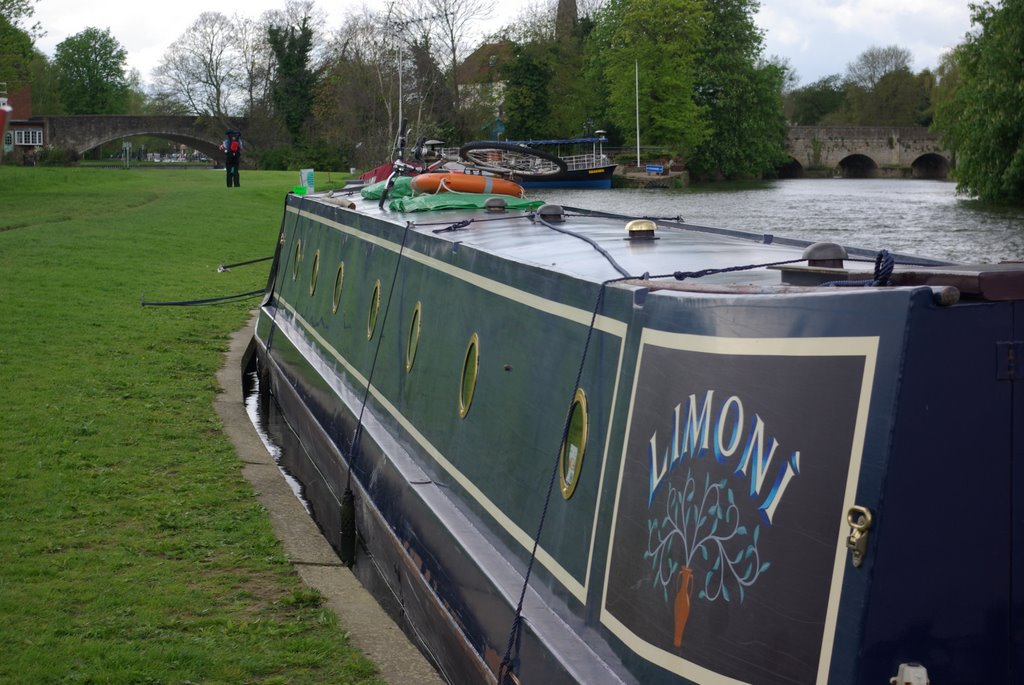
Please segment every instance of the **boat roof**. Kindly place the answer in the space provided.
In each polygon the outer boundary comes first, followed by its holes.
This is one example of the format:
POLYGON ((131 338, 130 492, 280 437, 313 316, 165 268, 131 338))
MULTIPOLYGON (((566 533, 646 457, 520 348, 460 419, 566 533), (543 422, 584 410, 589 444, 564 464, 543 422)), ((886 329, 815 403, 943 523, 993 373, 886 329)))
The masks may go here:
MULTIPOLYGON (((564 207, 564 221, 543 223, 535 212, 516 210, 493 214, 477 209, 455 209, 427 212, 400 212, 378 207, 378 201, 365 199, 356 193, 346 198, 354 202, 356 211, 394 223, 397 231, 409 226, 411 230, 543 269, 598 283, 625 277, 624 270, 631 278, 657 277, 670 278, 677 272, 693 273, 685 282, 736 287, 781 286, 779 270, 765 267, 746 269, 741 267, 799 260, 812 242, 733 230, 687 224, 677 219, 655 219, 658 229, 652 239, 629 239, 625 225, 635 217, 564 207), (715 272, 696 275, 707 270, 715 272)), ((875 251, 848 249, 849 260, 861 260, 863 264, 847 261, 847 268, 863 269, 869 277, 874 267, 875 251)), ((904 256, 915 264, 940 264, 933 260, 904 256)), ((318 200, 316 193, 306 199, 318 200)))

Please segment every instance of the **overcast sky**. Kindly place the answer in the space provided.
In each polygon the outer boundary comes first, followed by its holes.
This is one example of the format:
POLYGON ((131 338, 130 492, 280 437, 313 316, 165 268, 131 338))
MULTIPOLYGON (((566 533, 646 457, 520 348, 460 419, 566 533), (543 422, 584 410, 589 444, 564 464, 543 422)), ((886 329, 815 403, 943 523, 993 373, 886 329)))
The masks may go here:
MULTIPOLYGON (((914 72, 936 67, 941 54, 962 41, 971 24, 967 0, 763 0, 756 21, 765 32, 765 54, 786 58, 796 70, 800 83, 805 85, 830 74, 844 74, 847 66, 869 47, 895 45, 911 50, 914 72)), ((51 57, 58 43, 90 26, 108 30, 127 49, 129 67, 139 70, 144 82, 151 82, 151 73, 169 46, 205 11, 218 11, 229 16, 236 13, 256 19, 266 10, 284 9, 285 0, 170 0, 162 2, 111 0, 37 0, 35 18, 47 33, 35 46, 51 57)), ((481 31, 493 30, 512 21, 529 2, 525 0, 498 0, 493 16, 481 31)), ((337 27, 345 13, 358 11, 364 4, 358 0, 345 0, 330 3, 320 0, 316 6, 328 14, 328 31, 337 27)), ((366 0, 370 7, 386 8, 387 0, 366 0)))

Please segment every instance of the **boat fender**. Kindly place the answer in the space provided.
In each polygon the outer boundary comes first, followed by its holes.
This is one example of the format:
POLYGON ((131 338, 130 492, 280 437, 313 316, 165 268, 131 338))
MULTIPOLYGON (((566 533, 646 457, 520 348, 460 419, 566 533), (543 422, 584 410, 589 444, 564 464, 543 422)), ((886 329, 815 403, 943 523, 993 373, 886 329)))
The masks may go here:
POLYGON ((354 496, 351 489, 346 489, 343 494, 340 510, 340 524, 339 557, 343 564, 350 567, 354 564, 355 556, 355 529, 354 496))
POLYGON ((502 213, 506 211, 507 207, 507 202, 503 197, 489 197, 484 204, 485 211, 489 213, 502 213))

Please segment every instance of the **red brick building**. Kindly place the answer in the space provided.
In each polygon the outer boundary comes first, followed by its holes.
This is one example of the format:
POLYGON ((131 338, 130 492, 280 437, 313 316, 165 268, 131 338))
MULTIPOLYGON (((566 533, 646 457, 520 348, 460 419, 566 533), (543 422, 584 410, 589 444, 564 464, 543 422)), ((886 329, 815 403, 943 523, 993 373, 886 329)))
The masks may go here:
POLYGON ((33 158, 37 148, 43 147, 47 139, 43 119, 32 119, 32 85, 27 83, 11 84, 8 91, 8 84, 0 83, 0 105, 5 104, 14 109, 9 115, 7 128, 3 136, 3 157, 13 154, 17 159, 33 158))

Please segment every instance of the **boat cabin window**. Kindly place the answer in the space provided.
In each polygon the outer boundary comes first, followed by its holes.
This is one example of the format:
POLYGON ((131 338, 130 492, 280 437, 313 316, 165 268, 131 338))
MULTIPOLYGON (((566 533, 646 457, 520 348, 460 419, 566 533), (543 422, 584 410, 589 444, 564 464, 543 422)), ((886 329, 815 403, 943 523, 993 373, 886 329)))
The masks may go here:
POLYGON ((467 347, 461 377, 459 401, 459 415, 463 418, 467 415, 474 395, 479 369, 479 338, 475 332, 471 337, 467 347))

